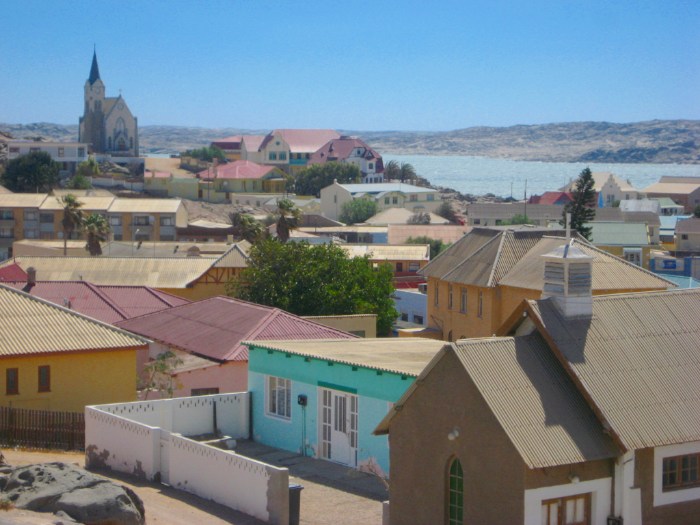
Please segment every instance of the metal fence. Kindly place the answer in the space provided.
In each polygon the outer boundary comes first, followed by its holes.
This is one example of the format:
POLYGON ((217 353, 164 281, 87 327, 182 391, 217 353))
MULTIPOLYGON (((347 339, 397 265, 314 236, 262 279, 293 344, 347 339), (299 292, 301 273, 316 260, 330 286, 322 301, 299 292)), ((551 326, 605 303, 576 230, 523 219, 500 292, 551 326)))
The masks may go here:
POLYGON ((37 410, 0 407, 0 445, 5 446, 15 446, 31 448, 63 449, 68 450, 83 450, 85 439, 85 422, 83 413, 69 412, 57 412, 45 410, 37 410))

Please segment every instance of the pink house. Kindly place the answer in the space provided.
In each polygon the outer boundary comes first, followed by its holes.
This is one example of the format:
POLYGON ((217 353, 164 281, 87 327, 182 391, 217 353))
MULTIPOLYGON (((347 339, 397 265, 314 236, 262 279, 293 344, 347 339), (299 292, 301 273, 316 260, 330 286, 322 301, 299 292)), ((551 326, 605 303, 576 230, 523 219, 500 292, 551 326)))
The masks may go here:
POLYGON ((279 340, 352 339, 354 335, 301 318, 279 309, 222 296, 218 296, 116 323, 119 327, 151 339, 148 358, 153 359, 166 350, 172 351, 180 358, 181 363, 174 372, 174 396, 184 396, 247 391, 248 349, 241 341, 279 340))

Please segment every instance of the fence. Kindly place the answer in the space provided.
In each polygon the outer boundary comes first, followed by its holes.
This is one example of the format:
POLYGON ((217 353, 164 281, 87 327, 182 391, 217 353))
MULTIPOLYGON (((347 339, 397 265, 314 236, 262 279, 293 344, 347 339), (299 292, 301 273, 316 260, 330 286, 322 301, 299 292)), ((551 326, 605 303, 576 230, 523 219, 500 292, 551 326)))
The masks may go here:
POLYGON ((85 421, 83 413, 65 412, 0 407, 0 443, 4 446, 18 446, 32 448, 41 448, 75 450, 83 450, 85 439, 85 421))

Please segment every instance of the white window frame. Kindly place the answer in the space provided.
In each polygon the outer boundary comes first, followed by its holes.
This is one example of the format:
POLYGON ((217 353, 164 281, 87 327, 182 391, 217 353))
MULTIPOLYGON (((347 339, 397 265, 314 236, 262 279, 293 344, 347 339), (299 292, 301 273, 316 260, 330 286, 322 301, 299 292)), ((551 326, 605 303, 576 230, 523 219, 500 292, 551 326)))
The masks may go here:
POLYGON ((265 413, 267 416, 286 420, 291 420, 291 379, 274 376, 266 376, 265 389, 265 413))

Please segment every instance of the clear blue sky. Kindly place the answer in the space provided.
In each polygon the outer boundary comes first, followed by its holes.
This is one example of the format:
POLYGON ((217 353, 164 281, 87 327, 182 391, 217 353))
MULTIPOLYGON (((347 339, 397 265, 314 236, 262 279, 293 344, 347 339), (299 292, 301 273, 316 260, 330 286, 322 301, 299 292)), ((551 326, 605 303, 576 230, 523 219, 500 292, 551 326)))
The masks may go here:
POLYGON ((108 97, 122 92, 141 126, 157 124, 266 129, 290 127, 359 130, 448 130, 480 125, 495 126, 573 121, 630 122, 653 119, 700 119, 700 1, 614 1, 608 0, 474 1, 384 1, 246 0, 212 1, 0 0, 0 122, 18 123, 45 122, 76 124, 83 108, 83 89, 95 45, 108 97))

